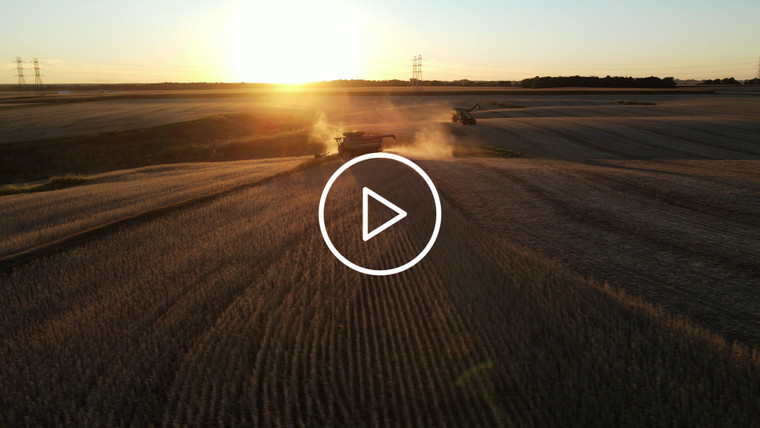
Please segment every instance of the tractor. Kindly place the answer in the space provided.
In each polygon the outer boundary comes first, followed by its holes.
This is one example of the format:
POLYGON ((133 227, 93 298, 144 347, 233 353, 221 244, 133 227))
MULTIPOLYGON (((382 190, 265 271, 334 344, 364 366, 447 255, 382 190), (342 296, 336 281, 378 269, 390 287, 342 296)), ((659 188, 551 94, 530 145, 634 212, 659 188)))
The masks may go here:
POLYGON ((451 110, 452 122, 457 123, 461 123, 464 125, 476 125, 476 119, 472 116, 471 112, 474 110, 479 110, 480 108, 479 104, 475 104, 468 109, 464 108, 455 108, 451 110))

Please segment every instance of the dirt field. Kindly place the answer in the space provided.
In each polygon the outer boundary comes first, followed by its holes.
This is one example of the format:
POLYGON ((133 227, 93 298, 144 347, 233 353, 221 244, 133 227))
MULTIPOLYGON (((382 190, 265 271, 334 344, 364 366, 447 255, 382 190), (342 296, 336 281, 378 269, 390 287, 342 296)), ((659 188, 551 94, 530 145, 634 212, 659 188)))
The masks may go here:
MULTIPOLYGON (((199 425, 305 425, 526 426, 757 425, 760 393, 760 267, 760 98, 742 93, 707 95, 574 95, 315 96, 279 99, 276 107, 315 114, 313 132, 328 137, 341 130, 362 129, 396 133, 402 146, 392 149, 415 160, 433 179, 443 199, 442 232, 428 257, 409 271, 390 277, 368 277, 347 269, 328 252, 316 223, 321 189, 341 163, 336 159, 299 167, 303 159, 188 165, 110 173, 89 184, 63 190, 0 197, 4 259, 0 274, 0 365, 6 368, 0 384, 0 424, 199 425), (452 147, 488 146, 520 152, 519 158, 452 157, 452 147), (479 103, 478 125, 465 127, 449 123, 448 108, 479 103), (654 105, 618 105, 619 99, 650 102, 654 105)), ((35 126, 57 136, 76 131, 78 121, 97 123, 99 131, 123 128, 117 110, 139 126, 194 117, 210 107, 235 112, 252 106, 227 99, 193 106, 191 101, 152 100, 137 112, 118 101, 0 110, 0 121, 27 111, 51 112, 28 119, 34 127, 0 127, 16 139, 39 138, 35 126)), ((352 223, 357 203, 348 193, 336 199, 338 222, 352 223)), ((406 186, 403 176, 380 170, 370 177, 396 189, 406 186)), ((404 261, 400 250, 380 247, 386 262, 404 261)), ((406 242, 402 229, 389 229, 386 236, 406 242)))

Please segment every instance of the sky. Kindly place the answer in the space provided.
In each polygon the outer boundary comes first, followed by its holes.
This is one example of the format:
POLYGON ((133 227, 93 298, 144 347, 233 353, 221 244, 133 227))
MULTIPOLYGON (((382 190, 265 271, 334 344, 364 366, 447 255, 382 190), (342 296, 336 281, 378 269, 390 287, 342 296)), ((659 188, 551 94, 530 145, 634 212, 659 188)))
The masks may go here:
POLYGON ((421 54, 423 80, 517 80, 538 75, 656 76, 695 79, 734 77, 741 80, 756 77, 760 55, 760 0, 698 1, 580 1, 548 0, 526 1, 293 0, 263 1, 225 0, 96 1, 38 0, 31 2, 5 2, 0 24, 4 31, 0 45, 0 58, 6 62, 0 83, 17 83, 15 57, 21 57, 27 82, 34 82, 33 58, 39 58, 44 83, 197 82, 244 82, 293 83, 341 79, 410 79, 414 57, 421 54))

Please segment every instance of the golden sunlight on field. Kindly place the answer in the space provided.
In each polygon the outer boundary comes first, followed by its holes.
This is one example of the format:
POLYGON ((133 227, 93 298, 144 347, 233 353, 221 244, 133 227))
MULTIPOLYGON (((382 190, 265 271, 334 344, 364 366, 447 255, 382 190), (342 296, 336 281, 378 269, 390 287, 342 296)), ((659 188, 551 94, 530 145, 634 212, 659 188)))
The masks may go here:
POLYGON ((238 13, 232 17, 229 45, 229 59, 235 80, 249 82, 288 83, 298 83, 354 77, 357 51, 361 36, 347 8, 334 2, 316 3, 305 1, 254 3, 231 13, 238 13))
MULTIPOLYGON (((435 93, 310 92, 301 91, 133 93, 64 104, 14 105, 1 111, 0 178, 0 427, 11 426, 627 426, 757 426, 760 419, 760 293, 760 225, 760 98, 741 93, 634 92, 588 91, 435 93), (434 183, 441 201, 441 233, 427 256, 411 269, 389 276, 360 275, 332 255, 320 230, 320 197, 327 182, 345 163, 336 154, 336 136, 351 130, 396 135, 383 149, 409 157, 434 183), (477 105, 474 125, 452 123, 451 108, 477 105)), ((335 246, 359 265, 377 269, 403 265, 426 243, 431 229, 430 196, 417 177, 406 176, 400 167, 369 162, 336 180, 327 199, 325 226, 335 246), (364 188, 387 198, 409 215, 369 241, 363 239, 364 188)))

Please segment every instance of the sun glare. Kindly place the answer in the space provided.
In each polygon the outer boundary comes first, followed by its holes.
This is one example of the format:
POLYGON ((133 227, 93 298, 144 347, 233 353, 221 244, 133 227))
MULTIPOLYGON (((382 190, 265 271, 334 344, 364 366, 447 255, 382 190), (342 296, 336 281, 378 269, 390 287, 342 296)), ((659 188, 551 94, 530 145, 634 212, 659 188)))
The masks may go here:
POLYGON ((229 57, 233 76, 236 81, 271 83, 300 83, 356 77, 357 50, 361 36, 355 27, 347 8, 336 3, 302 0, 276 2, 272 1, 254 3, 232 13, 238 13, 231 28, 229 57))

